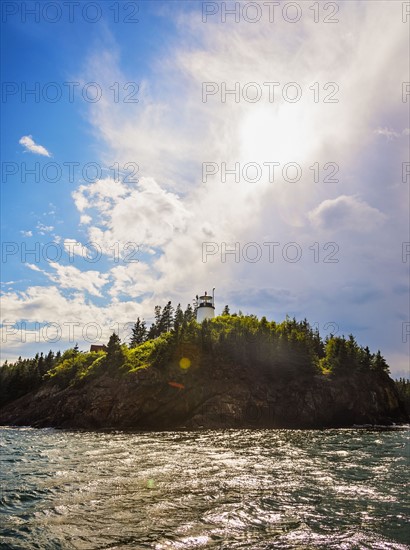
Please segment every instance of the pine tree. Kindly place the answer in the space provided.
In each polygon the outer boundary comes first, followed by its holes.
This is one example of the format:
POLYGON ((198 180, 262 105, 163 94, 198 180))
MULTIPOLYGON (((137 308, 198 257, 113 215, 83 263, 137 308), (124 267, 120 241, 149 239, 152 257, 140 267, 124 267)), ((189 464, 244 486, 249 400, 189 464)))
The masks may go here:
POLYGON ((147 334, 146 324, 144 320, 140 320, 138 316, 137 320, 132 329, 132 334, 129 346, 131 349, 136 347, 145 341, 147 334))
POLYGON ((184 313, 184 322, 185 324, 189 324, 194 318, 194 312, 191 305, 189 303, 184 313))
POLYGON ((121 349, 121 341, 118 335, 114 332, 113 332, 111 336, 107 345, 107 355, 109 356, 113 354, 121 349))
POLYGON ((147 333, 147 340, 151 340, 155 339, 158 335, 157 333, 157 329, 154 323, 152 323, 147 333))
POLYGON ((154 309, 154 322, 155 330, 155 334, 154 338, 160 335, 162 331, 161 322, 162 313, 161 312, 161 306, 156 305, 154 309))
POLYGON ((390 373, 389 372, 389 367, 383 356, 382 357, 381 353, 379 349, 376 354, 373 356, 372 365, 375 371, 390 373))
POLYGON ((50 370, 54 366, 54 362, 55 358, 54 354, 52 350, 50 350, 48 354, 46 356, 44 362, 44 372, 41 374, 43 375, 50 370))
POLYGON ((366 348, 361 348, 361 350, 360 365, 361 369, 366 370, 366 371, 370 369, 372 365, 372 354, 371 354, 368 346, 364 347, 366 348))
POLYGON ((160 322, 160 327, 161 331, 160 333, 166 332, 170 332, 173 327, 173 308, 170 300, 164 308, 163 308, 161 317, 160 322))
POLYGON ((211 351, 212 347, 211 327, 210 323, 208 319, 205 319, 201 324, 201 344, 202 350, 206 352, 211 351))
POLYGON ((173 324, 174 330, 178 335, 182 327, 184 319, 184 315, 182 311, 181 306, 182 305, 178 304, 175 310, 173 324))
MULTIPOLYGON (((360 349, 353 335, 349 334, 348 340, 346 342, 345 346, 347 358, 347 362, 349 363, 349 367, 351 370, 360 367, 364 366, 359 358, 362 354, 360 349)), ((365 362, 365 358, 363 354, 363 359, 365 362)))
POLYGON ((38 372, 41 378, 45 373, 45 360, 43 354, 43 352, 41 352, 40 357, 39 357, 37 366, 38 372))
POLYGON ((116 370, 124 364, 125 360, 125 355, 123 350, 121 346, 121 341, 118 335, 114 332, 110 337, 109 341, 107 345, 107 353, 105 358, 105 362, 110 370, 116 370))
POLYGON ((230 306, 226 305, 225 306, 222 313, 223 316, 227 316, 231 314, 230 313, 229 307, 230 306))

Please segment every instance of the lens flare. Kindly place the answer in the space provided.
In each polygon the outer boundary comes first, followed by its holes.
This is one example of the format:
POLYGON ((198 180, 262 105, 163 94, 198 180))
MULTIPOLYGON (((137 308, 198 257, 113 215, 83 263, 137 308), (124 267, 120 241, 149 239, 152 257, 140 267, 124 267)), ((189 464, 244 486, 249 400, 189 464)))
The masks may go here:
POLYGON ((191 362, 189 358, 185 357, 182 357, 179 363, 181 369, 186 370, 190 368, 191 364, 191 362))

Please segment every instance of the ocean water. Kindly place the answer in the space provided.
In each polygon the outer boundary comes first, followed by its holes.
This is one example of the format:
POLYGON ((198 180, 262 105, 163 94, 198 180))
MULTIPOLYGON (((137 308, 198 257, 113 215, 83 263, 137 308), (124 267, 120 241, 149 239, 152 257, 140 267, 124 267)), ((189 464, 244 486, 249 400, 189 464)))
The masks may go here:
POLYGON ((401 428, 381 430, 358 429, 305 431, 291 430, 228 430, 193 432, 132 433, 116 432, 96 433, 23 428, 1 428, 1 548, 20 549, 200 549, 211 548, 230 549, 396 549, 410 548, 409 507, 409 447, 408 430, 401 428))

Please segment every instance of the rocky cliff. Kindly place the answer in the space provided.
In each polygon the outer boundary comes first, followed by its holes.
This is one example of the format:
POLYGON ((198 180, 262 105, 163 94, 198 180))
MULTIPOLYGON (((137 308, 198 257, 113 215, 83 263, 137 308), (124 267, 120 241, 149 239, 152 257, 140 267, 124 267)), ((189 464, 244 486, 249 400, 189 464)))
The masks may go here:
POLYGON ((152 368, 144 369, 118 378, 105 372, 95 378, 62 388, 51 379, 39 389, 5 405, 0 411, 0 424, 47 427, 95 429, 135 429, 148 430, 226 428, 301 428, 346 427, 355 424, 388 424, 408 421, 394 384, 387 374, 360 373, 345 377, 317 375, 307 380, 302 378, 292 379, 277 378, 267 371, 255 371, 234 365, 212 364, 206 362, 184 371, 174 366, 160 370, 152 368))

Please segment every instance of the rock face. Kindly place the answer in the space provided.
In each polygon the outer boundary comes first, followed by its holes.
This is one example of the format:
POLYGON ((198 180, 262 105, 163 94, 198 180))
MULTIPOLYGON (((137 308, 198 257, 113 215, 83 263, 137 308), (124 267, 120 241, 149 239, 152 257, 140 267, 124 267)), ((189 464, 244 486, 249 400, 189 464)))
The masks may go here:
POLYGON ((347 427, 356 424, 386 424, 407 422, 408 418, 400 401, 394 384, 387 374, 359 373, 343 378, 317 376, 307 379, 276 379, 273 373, 263 372, 227 365, 202 364, 184 371, 173 366, 161 371, 151 368, 117 378, 106 373, 92 380, 86 380, 71 387, 61 388, 51 380, 43 385, 40 389, 4 406, 0 411, 0 424, 45 427, 96 429, 120 429, 153 430, 219 428, 300 428, 347 427))

